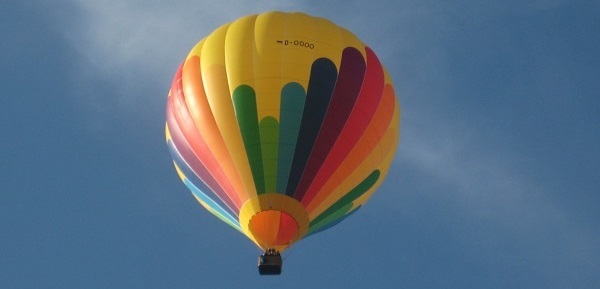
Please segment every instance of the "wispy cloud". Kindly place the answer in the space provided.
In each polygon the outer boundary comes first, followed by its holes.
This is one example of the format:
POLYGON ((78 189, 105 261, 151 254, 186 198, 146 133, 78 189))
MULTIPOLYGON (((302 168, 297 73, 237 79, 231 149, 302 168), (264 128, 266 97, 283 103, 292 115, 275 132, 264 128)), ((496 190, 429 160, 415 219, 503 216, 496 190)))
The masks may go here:
POLYGON ((72 68, 73 88, 79 94, 83 109, 90 112, 87 120, 95 130, 110 127, 105 116, 108 111, 119 114, 123 117, 137 119, 150 117, 161 111, 174 73, 191 48, 201 39, 221 25, 248 14, 272 10, 293 10, 299 6, 293 1, 278 1, 274 4, 269 1, 193 1, 189 0, 168 2, 162 1, 127 0, 123 1, 111 0, 64 0, 58 5, 43 4, 45 12, 54 11, 56 28, 77 53, 73 58, 72 68))
POLYGON ((166 2, 148 1, 95 1, 71 0, 79 9, 81 15, 76 23, 68 23, 69 26, 64 28, 64 33, 79 53, 83 63, 96 73, 116 80, 123 79, 122 83, 130 83, 134 81, 155 83, 161 79, 168 83, 171 75, 192 45, 219 24, 228 15, 217 12, 225 9, 220 1, 209 1, 200 5, 191 5, 194 1, 173 5, 166 2), (145 79, 131 79, 142 73, 145 79))
MULTIPOLYGON (((572 209, 559 202, 556 196, 564 193, 538 181, 528 169, 530 162, 537 161, 515 153, 508 148, 495 146, 459 120, 448 118, 442 123, 429 121, 422 116, 406 117, 412 112, 406 112, 403 126, 404 130, 395 166, 397 176, 408 171, 418 180, 408 180, 400 175, 401 183, 390 179, 394 193, 385 192, 385 201, 379 212, 386 211, 395 218, 407 217, 427 225, 431 218, 443 218, 447 229, 458 236, 462 236, 461 242, 475 252, 479 252, 479 258, 502 258, 509 264, 521 260, 513 266, 522 266, 527 270, 533 270, 548 280, 556 280, 582 288, 589 288, 589 282, 598 278, 593 276, 600 266, 596 259, 600 254, 598 231, 581 222, 572 209), (425 200, 434 200, 430 206, 422 204, 415 208, 400 202, 419 198, 417 194, 425 194, 425 200), (449 211, 440 213, 435 211, 441 206, 449 211)), ((425 115, 432 112, 421 111, 425 115)))
MULTIPOLYGON (((68 0, 80 9, 82 14, 77 23, 70 23, 64 30, 68 38, 86 60, 102 73, 111 73, 123 74, 123 70, 137 70, 147 72, 155 79, 169 78, 178 64, 196 42, 224 23, 231 21, 243 15, 262 11, 266 5, 252 5, 243 1, 179 1, 173 2, 132 0, 126 1, 104 0, 97 1, 79 0, 68 0)), ((285 7, 289 1, 279 1, 278 7, 285 7)))

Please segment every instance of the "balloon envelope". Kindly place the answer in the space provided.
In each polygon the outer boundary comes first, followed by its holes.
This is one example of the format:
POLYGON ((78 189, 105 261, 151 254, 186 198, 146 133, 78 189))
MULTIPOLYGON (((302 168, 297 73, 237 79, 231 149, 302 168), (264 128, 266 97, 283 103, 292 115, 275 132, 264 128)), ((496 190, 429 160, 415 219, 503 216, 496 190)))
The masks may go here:
POLYGON ((226 223, 246 235, 262 249, 273 248, 282 251, 300 239, 333 226, 362 206, 380 185, 387 173, 398 143, 400 111, 390 77, 373 51, 350 32, 325 19, 298 13, 271 12, 243 17, 218 28, 194 47, 176 73, 168 99, 166 113, 166 139, 178 174, 202 206, 226 223))

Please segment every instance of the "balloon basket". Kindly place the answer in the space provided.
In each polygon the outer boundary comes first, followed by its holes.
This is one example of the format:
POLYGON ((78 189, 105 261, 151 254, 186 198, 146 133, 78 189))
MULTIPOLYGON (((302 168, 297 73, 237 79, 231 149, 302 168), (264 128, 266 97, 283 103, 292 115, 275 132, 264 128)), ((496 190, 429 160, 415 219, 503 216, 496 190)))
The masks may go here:
POLYGON ((280 253, 273 250, 268 250, 264 254, 260 255, 258 259, 258 269, 260 275, 280 275, 282 268, 282 259, 280 253))

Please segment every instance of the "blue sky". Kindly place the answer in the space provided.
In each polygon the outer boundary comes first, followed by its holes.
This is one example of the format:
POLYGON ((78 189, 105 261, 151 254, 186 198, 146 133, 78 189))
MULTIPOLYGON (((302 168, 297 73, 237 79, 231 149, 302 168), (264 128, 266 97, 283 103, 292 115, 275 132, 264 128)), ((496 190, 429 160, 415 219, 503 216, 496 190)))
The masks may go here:
POLYGON ((533 288, 596 288, 600 282, 600 74, 600 4, 596 1, 391 1, 214 1, 72 0, 34 1, 3 1, 0 11, 0 90, 1 168, 0 205, 0 288, 276 288, 533 288), (259 277, 256 268, 257 250, 248 239, 213 217, 198 205, 174 172, 163 136, 165 100, 174 72, 191 47, 218 26, 244 15, 271 10, 300 11, 330 19, 354 32, 378 54, 392 76, 402 108, 401 142, 387 181, 362 210, 334 228, 300 242, 286 254, 283 276, 259 277))

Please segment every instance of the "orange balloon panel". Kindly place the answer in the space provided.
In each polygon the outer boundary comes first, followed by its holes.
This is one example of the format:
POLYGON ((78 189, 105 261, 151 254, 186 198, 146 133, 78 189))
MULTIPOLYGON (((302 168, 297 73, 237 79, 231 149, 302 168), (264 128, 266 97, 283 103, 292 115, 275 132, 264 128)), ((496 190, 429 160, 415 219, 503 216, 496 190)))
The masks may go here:
POLYGON ((250 219, 249 230, 259 244, 266 244, 262 246, 276 247, 280 247, 288 245, 298 233, 298 225, 293 217, 284 212, 273 210, 266 211, 263 211, 256 214, 250 219))

